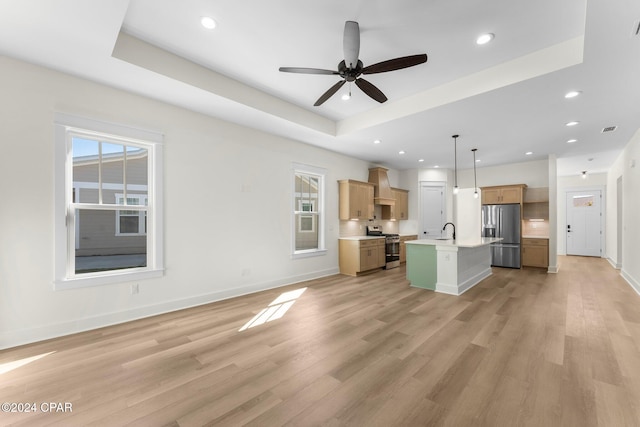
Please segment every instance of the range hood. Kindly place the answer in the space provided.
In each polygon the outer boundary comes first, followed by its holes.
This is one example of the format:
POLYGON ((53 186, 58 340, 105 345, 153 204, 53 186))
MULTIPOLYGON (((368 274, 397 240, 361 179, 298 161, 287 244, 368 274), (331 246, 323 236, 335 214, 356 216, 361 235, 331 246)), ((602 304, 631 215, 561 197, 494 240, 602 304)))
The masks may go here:
POLYGON ((374 195, 374 204, 378 205, 395 206, 395 200, 392 196, 391 188, 388 179, 387 169, 380 167, 370 168, 369 171, 368 182, 375 184, 374 195))

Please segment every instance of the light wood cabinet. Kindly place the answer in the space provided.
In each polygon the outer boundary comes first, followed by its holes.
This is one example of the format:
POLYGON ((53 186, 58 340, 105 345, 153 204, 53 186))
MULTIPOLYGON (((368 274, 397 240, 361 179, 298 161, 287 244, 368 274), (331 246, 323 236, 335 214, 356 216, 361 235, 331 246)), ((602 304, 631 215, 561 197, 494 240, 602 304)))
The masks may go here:
POLYGON ((392 206, 384 205, 380 208, 382 209, 381 214, 383 220, 408 220, 408 190, 406 190, 395 188, 391 188, 392 199, 395 199, 395 204, 392 206))
POLYGON ((385 238, 379 238, 375 239, 365 239, 359 240, 339 239, 339 263, 340 273, 352 276, 355 276, 384 266, 386 261, 385 254, 385 238))
POLYGON ((522 239, 522 265, 532 267, 541 267, 548 268, 548 239, 538 238, 539 239, 527 238, 522 239))
POLYGON ((515 204, 519 203, 522 204, 523 200, 523 191, 526 186, 525 184, 519 184, 515 185, 498 186, 486 187, 481 187, 482 201, 482 205, 493 204, 515 204))
POLYGON ((373 219, 374 215, 374 184, 352 180, 339 180, 339 220, 348 220, 355 219, 362 220, 373 219))
POLYGON ((538 188, 525 188, 523 199, 524 203, 523 208, 523 219, 527 220, 532 219, 537 219, 548 220, 549 216, 549 206, 548 187, 542 187, 538 188))
POLYGON ((527 220, 532 219, 537 219, 548 220, 549 216, 549 206, 548 202, 537 202, 535 203, 524 203, 523 208, 523 219, 527 220))
POLYGON ((408 241, 415 240, 419 239, 417 235, 410 235, 408 236, 400 236, 400 262, 402 263, 406 262, 406 246, 405 242, 408 241))

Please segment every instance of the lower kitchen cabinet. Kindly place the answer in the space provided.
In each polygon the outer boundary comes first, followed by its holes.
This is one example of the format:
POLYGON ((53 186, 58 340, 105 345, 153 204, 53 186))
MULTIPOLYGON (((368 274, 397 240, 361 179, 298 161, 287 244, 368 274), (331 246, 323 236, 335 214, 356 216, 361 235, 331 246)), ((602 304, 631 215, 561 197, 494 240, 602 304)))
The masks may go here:
POLYGON ((341 274, 354 276, 385 266, 385 238, 378 238, 376 239, 363 239, 359 240, 353 239, 339 239, 339 266, 341 274))
POLYGON ((548 239, 544 238, 522 238, 522 265, 532 267, 541 267, 548 268, 548 239))
POLYGON ((417 235, 410 235, 406 236, 400 236, 400 262, 402 263, 406 262, 406 247, 405 242, 408 241, 412 240, 416 240, 418 239, 417 235))

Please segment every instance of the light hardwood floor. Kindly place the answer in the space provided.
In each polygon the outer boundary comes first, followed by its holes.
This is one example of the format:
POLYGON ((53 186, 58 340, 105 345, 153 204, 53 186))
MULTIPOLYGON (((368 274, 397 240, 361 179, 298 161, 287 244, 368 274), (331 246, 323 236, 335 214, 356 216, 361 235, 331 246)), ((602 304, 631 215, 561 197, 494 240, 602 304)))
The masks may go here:
POLYGON ((640 298, 602 258, 561 257, 561 271, 555 275, 536 269, 494 269, 494 275, 458 298, 409 287, 403 267, 362 277, 335 276, 0 352, 0 364, 39 356, 43 357, 0 375, 0 402, 71 402, 73 411, 65 413, 0 414, 0 425, 42 425, 241 426, 317 425, 392 426, 640 426, 640 298), (282 293, 303 287, 308 288, 281 318, 240 332, 240 328, 282 293))

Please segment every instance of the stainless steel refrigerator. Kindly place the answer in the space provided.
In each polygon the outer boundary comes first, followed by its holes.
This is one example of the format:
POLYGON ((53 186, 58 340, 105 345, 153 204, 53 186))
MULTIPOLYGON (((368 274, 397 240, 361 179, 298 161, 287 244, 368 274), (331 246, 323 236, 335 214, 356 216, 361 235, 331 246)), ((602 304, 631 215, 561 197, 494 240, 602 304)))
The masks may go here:
POLYGON ((504 204, 502 205, 482 205, 482 236, 487 237, 503 237, 502 242, 491 244, 491 262, 493 266, 516 268, 521 268, 520 246, 521 240, 521 233, 520 204, 504 204))

